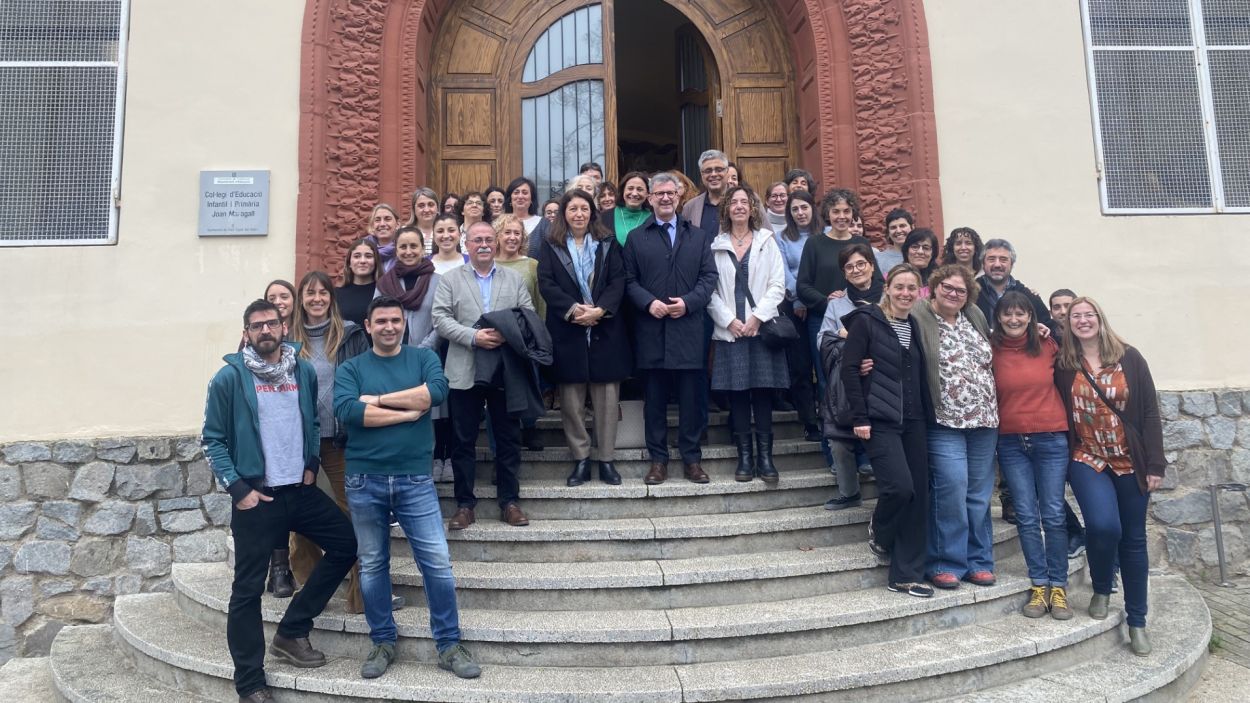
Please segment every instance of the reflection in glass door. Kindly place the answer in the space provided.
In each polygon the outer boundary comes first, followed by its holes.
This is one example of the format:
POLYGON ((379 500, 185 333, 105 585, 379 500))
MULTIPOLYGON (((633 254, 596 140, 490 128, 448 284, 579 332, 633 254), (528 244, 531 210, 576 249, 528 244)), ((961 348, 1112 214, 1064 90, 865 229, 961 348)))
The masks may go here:
POLYGON ((572 11, 555 21, 537 40, 527 56, 522 76, 521 101, 522 167, 525 175, 536 182, 538 201, 558 195, 583 162, 596 161, 609 168, 607 150, 609 125, 605 121, 605 105, 611 68, 603 57, 612 55, 604 46, 605 16, 603 4, 591 4, 572 11))

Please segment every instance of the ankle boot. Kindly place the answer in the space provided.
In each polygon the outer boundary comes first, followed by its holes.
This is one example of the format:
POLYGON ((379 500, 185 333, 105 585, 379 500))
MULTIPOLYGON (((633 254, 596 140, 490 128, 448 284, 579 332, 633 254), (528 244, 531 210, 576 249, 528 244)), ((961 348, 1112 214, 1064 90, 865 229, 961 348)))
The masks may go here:
POLYGON ((295 586, 289 563, 289 549, 276 549, 272 551, 268 582, 265 590, 273 594, 275 598, 289 598, 294 594, 295 586))
POLYGON ((779 479, 779 474, 773 462, 773 433, 756 433, 755 434, 757 447, 756 462, 756 473, 767 483, 776 483, 779 479))
POLYGON ((735 472, 735 480, 741 482, 748 482, 754 479, 753 448, 750 434, 743 434, 735 434, 733 437, 737 450, 738 463, 735 472))
POLYGON ((579 486, 590 480, 591 472, 590 460, 588 458, 577 460, 575 463, 572 471, 566 481, 566 485, 570 487, 579 486))

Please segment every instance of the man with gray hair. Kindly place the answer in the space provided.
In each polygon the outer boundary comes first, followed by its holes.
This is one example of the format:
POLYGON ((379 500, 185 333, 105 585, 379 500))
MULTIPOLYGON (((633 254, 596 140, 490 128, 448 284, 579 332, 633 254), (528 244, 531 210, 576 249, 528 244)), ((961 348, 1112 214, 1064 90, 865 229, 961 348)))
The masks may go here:
POLYGON ((1058 328, 1047 306, 1034 291, 1011 276, 1018 253, 1008 240, 997 238, 989 240, 986 244, 982 258, 984 274, 976 280, 980 285, 980 291, 976 304, 988 320, 993 324, 995 307, 999 299, 1009 290, 1018 290, 1028 297, 1035 311, 1037 320, 1051 329, 1052 333, 1057 332, 1058 328))
POLYGON ((712 237, 676 214, 678 182, 670 173, 654 175, 650 182, 652 215, 627 237, 623 255, 627 284, 626 292, 635 309, 634 330, 636 364, 644 381, 644 418, 646 443, 652 464, 643 481, 650 486, 664 482, 668 476, 667 406, 670 391, 676 390, 679 408, 678 442, 686 480, 706 484, 709 480, 701 465, 700 438, 707 424, 706 403, 706 351, 705 312, 718 278, 710 248, 712 237))
POLYGON ((690 222, 694 227, 702 230, 709 235, 709 241, 719 234, 719 219, 718 208, 726 188, 729 159, 725 153, 713 148, 702 153, 698 161, 704 192, 687 202, 682 211, 682 217, 690 222))

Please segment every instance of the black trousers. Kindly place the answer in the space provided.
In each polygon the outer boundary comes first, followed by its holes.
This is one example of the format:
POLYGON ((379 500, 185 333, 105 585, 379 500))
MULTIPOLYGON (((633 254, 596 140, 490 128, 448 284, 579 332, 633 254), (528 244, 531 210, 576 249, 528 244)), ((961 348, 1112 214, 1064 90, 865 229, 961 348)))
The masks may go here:
POLYGON ((267 685, 264 670, 265 640, 261 612, 261 601, 273 548, 287 548, 289 531, 307 538, 323 550, 324 554, 304 585, 292 599, 278 627, 278 634, 290 638, 308 637, 314 618, 319 615, 356 560, 357 544, 350 520, 332 499, 315 484, 282 489, 272 493, 273 502, 262 501, 248 511, 232 507, 231 529, 235 546, 235 571, 227 618, 226 639, 235 668, 234 679, 239 696, 248 695, 267 685))
POLYGON ((755 431, 762 434, 772 434, 772 396, 774 389, 768 388, 759 388, 740 391, 731 391, 727 392, 730 402, 729 422, 732 435, 751 433, 752 414, 754 414, 755 431))
POLYGON ((449 402, 453 433, 453 445, 451 457, 454 475, 454 492, 458 506, 472 508, 478 503, 474 490, 476 474, 476 444, 484 408, 490 413, 491 427, 494 439, 494 463, 498 501, 501 508, 517 501, 519 492, 520 446, 520 425, 518 419, 508 414, 505 390, 475 387, 467 390, 450 389, 449 402))
POLYGON ((813 360, 811 354, 811 345, 808 326, 805 320, 798 319, 793 312, 793 301, 784 301, 780 307, 781 312, 790 317, 799 333, 799 337, 789 343, 785 349, 790 375, 790 397, 797 412, 799 421, 805 426, 818 425, 816 410, 815 387, 813 375, 813 360))
POLYGON ((704 369, 646 369, 639 372, 645 375, 644 408, 645 440, 651 461, 667 463, 669 459, 668 445, 667 406, 670 390, 676 389, 679 409, 678 447, 684 465, 701 462, 700 440, 707 423, 707 377, 704 369))
POLYGON ((878 501, 872 517, 875 541, 890 552, 889 582, 894 583, 922 582, 925 568, 927 537, 929 472, 926 424, 924 420, 906 420, 901 431, 873 427, 865 447, 873 469, 878 492, 878 501))

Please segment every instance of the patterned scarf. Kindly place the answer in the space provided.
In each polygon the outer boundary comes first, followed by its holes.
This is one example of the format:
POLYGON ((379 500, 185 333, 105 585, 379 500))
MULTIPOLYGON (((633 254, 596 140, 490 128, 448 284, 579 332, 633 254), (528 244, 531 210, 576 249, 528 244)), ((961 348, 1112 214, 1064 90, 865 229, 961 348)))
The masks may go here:
POLYGON ((594 269, 594 263, 599 245, 599 241, 589 236, 584 237, 583 246, 580 251, 576 247, 574 239, 571 234, 566 236, 566 246, 571 258, 575 274, 575 280, 582 294, 585 304, 593 306, 593 301, 590 287, 594 269))
POLYGON ((296 363, 295 350, 291 345, 281 344, 281 359, 275 363, 268 362, 261 358, 256 350, 249 343, 242 351, 242 359, 247 369, 267 383, 274 385, 281 385, 293 380, 293 373, 296 363))

